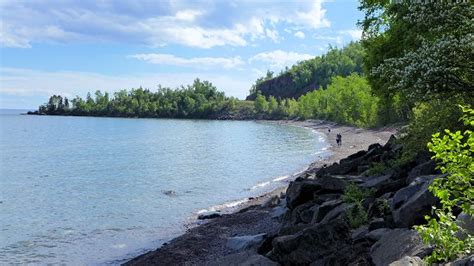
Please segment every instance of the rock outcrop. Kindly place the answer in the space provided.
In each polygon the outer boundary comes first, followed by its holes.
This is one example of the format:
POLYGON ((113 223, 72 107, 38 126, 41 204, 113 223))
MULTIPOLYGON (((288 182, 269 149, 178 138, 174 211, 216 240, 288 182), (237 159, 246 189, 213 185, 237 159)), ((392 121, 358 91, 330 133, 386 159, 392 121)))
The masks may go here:
POLYGON ((281 216, 282 226, 279 233, 264 241, 258 253, 282 265, 422 265, 422 259, 432 251, 425 246, 412 226, 424 222, 424 217, 438 201, 427 188, 433 180, 442 176, 437 171, 427 155, 423 154, 418 156, 412 161, 396 167, 388 167, 376 174, 371 174, 370 169, 373 164, 388 165, 388 161, 398 157, 402 148, 393 136, 385 145, 371 145, 367 151, 360 151, 342 160, 338 163, 321 169, 311 169, 289 184, 286 195, 286 214, 281 216), (358 201, 351 201, 343 196, 349 184, 358 187, 366 197, 358 201))

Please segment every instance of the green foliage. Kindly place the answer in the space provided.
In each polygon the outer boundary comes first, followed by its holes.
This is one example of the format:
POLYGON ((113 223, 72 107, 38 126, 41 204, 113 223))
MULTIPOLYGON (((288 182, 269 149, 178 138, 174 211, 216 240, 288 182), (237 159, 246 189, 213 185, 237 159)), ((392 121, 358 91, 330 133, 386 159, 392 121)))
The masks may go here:
POLYGON ((269 107, 269 105, 265 97, 259 93, 258 92, 255 101, 255 109, 257 113, 265 113, 268 111, 269 107))
POLYGON ((79 97, 72 100, 71 108, 67 99, 63 100, 61 96, 53 95, 47 104, 38 108, 41 113, 51 114, 74 115, 103 116, 138 117, 205 118, 211 117, 217 113, 227 109, 235 108, 237 103, 237 99, 225 97, 224 93, 219 91, 209 82, 196 79, 193 84, 174 90, 160 86, 157 92, 153 92, 147 89, 140 88, 129 91, 123 90, 116 92, 111 99, 107 92, 96 91, 94 99, 89 92, 85 100, 79 97))
POLYGON ((428 224, 415 227, 425 242, 434 246, 434 251, 428 258, 429 262, 447 261, 455 259, 459 256, 472 253, 474 246, 474 236, 468 234, 462 238, 460 236, 461 229, 455 221, 455 217, 453 213, 455 208, 460 208, 462 212, 470 216, 474 216, 474 132, 471 130, 474 125, 474 110, 468 107, 462 107, 463 113, 461 120, 468 129, 461 133, 461 131, 452 132, 446 129, 443 136, 439 133, 434 134, 431 141, 428 145, 429 150, 434 153, 433 159, 439 161, 438 168, 447 176, 435 179, 428 189, 441 200, 441 208, 432 208, 436 217, 426 217, 428 224))
POLYGON ((326 88, 331 81, 332 77, 337 76, 346 77, 353 73, 362 74, 363 70, 362 64, 363 62, 364 51, 361 44, 357 42, 352 42, 341 49, 331 47, 327 53, 321 56, 299 62, 291 67, 286 69, 276 76, 267 72, 267 75, 258 79, 250 90, 250 95, 254 95, 260 90, 264 95, 268 97, 272 95, 276 97, 280 97, 297 98, 307 92, 320 88, 326 88), (263 90, 263 83, 272 79, 281 79, 285 82, 279 82, 278 86, 272 87, 270 91, 263 90))
POLYGON ((372 196, 374 192, 373 190, 369 189, 360 188, 359 186, 354 183, 349 183, 346 187, 344 191, 344 195, 342 197, 343 201, 347 203, 357 203, 361 204, 364 200, 372 196))
POLYGON ((356 229, 354 228, 358 228, 363 225, 368 223, 368 214, 367 212, 361 204, 356 203, 352 208, 350 208, 346 214, 346 217, 350 227, 356 229))
POLYGON ((357 228, 364 224, 368 223, 368 213, 364 208, 362 204, 364 200, 373 195, 374 191, 369 189, 363 189, 353 183, 349 183, 346 187, 344 193, 342 197, 343 201, 347 203, 352 203, 353 205, 346 214, 346 217, 350 226, 353 228, 357 228))
POLYGON ((378 102, 378 98, 372 95, 371 90, 366 79, 356 74, 352 74, 347 77, 334 77, 331 83, 326 90, 317 90, 309 93, 299 98, 299 113, 302 118, 312 118, 325 119, 342 123, 365 127, 375 126, 377 124, 378 102))
POLYGON ((388 168, 384 163, 375 162, 373 163, 372 163, 369 169, 365 172, 364 171, 364 175, 369 176, 373 176, 381 174, 388 168))
POLYGON ((461 115, 462 115, 460 109, 455 105, 467 103, 464 99, 435 99, 428 102, 421 102, 416 104, 412 111, 409 126, 401 131, 405 135, 402 140, 404 144, 404 157, 409 159, 414 157, 420 150, 426 150, 426 144, 430 141, 431 137, 434 132, 439 132, 446 128, 450 128, 456 130, 461 130, 465 127, 457 121, 461 115))
POLYGON ((365 18, 360 24, 363 28, 363 38, 362 43, 367 52, 364 61, 367 77, 374 91, 384 103, 381 109, 383 113, 382 117, 388 120, 393 119, 389 115, 397 113, 398 119, 409 115, 412 107, 422 102, 429 102, 435 99, 442 100, 450 99, 454 97, 473 98, 474 86, 473 80, 474 72, 471 65, 474 58, 474 36, 472 32, 472 21, 474 17, 474 6, 468 1, 464 2, 450 1, 382 1, 360 0, 360 8, 365 14, 365 18), (390 102, 399 103, 398 112, 394 112, 390 102), (394 101, 394 97, 399 97, 402 101, 394 101))

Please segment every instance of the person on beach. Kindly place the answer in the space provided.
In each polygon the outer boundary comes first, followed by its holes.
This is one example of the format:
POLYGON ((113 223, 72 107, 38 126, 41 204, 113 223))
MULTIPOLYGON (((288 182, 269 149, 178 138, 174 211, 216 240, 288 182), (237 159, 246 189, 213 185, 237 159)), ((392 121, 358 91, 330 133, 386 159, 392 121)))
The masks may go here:
POLYGON ((339 132, 336 136, 336 142, 338 147, 342 145, 342 137, 340 133, 339 132))

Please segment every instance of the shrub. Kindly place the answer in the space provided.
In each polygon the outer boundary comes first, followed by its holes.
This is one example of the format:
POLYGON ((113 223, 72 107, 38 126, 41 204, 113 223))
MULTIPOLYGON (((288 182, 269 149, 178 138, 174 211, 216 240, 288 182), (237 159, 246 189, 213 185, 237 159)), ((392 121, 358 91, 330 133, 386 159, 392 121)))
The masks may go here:
MULTIPOLYGON (((455 209, 459 209, 464 213, 470 216, 474 216, 474 159, 473 155, 474 151, 474 132, 467 128, 462 134, 461 131, 452 132, 446 129, 444 137, 439 133, 434 134, 431 141, 428 145, 429 150, 434 153, 433 159, 439 161, 438 168, 448 176, 434 180, 429 188, 432 193, 440 199, 441 204, 440 208, 433 207, 434 218, 427 216, 428 225, 422 225, 414 227, 420 234, 425 243, 432 245, 434 249, 431 255, 427 257, 428 262, 433 262, 454 260, 459 256, 472 253, 474 246, 474 236, 470 235, 461 228, 456 222, 454 212, 455 209), (466 237, 460 237, 462 232, 466 237)), ((474 109, 466 107, 461 107, 464 114, 460 120, 463 121, 465 126, 472 128, 474 125, 474 109)))
POLYGON ((354 183, 349 183, 345 189, 344 196, 343 194, 342 198, 344 202, 353 204, 352 208, 350 208, 346 214, 347 221, 352 228, 357 228, 364 224, 368 223, 368 214, 364 207, 363 208, 362 202, 367 198, 373 195, 374 191, 370 189, 362 189, 354 183))

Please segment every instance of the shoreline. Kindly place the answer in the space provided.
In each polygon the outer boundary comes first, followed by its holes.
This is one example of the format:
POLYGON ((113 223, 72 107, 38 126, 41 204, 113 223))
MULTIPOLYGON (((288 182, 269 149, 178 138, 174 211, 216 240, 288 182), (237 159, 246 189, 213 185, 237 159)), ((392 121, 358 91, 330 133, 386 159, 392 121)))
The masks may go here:
POLYGON ((275 232, 279 227, 280 223, 279 219, 275 219, 274 207, 279 205, 279 199, 281 194, 286 192, 289 183, 298 177, 305 176, 310 172, 325 165, 330 165, 360 150, 366 150, 368 146, 374 143, 385 144, 392 134, 396 134, 396 128, 387 127, 379 129, 365 129, 340 125, 336 123, 319 120, 293 121, 289 120, 282 120, 276 121, 266 120, 261 122, 304 127, 314 130, 325 135, 330 146, 328 151, 332 154, 326 158, 312 162, 303 171, 295 173, 285 180, 287 184, 273 189, 258 196, 247 199, 242 203, 230 208, 223 208, 222 216, 217 218, 203 221, 194 216, 190 217, 185 224, 186 232, 165 243, 156 249, 133 258, 124 259, 126 265, 143 265, 147 264, 164 265, 184 265, 206 264, 234 252, 225 245, 226 238, 237 235, 253 235, 263 233, 270 234, 275 232), (337 147, 335 137, 339 132, 342 136, 342 147, 337 147))

